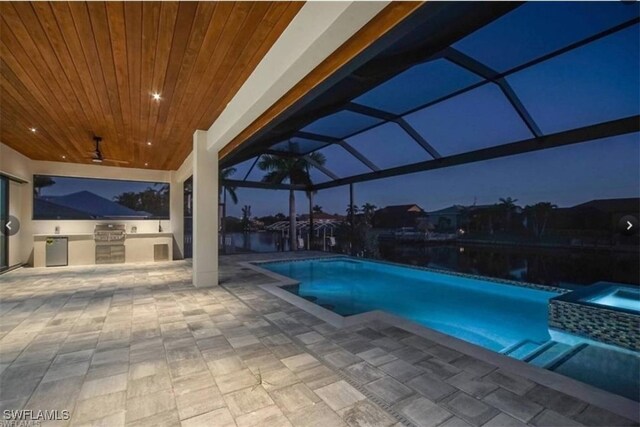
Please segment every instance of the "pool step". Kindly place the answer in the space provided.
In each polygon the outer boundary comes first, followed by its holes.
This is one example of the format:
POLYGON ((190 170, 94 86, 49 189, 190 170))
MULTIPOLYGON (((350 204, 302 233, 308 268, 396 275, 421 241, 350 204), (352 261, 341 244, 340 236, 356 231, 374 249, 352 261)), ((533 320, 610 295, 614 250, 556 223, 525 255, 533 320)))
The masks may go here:
POLYGON ((559 366, 564 363, 583 350, 590 346, 586 343, 580 343, 570 347, 565 351, 554 358, 548 361, 543 367, 550 370, 555 370, 559 366))
POLYGON ((522 358, 541 346, 541 343, 525 339, 503 349, 499 352, 514 358, 522 360, 522 358))
POLYGON ((560 357, 564 357, 573 347, 567 344, 551 341, 546 345, 538 349, 537 351, 533 352, 525 358, 523 360, 531 364, 542 367, 545 367, 556 360, 560 357))

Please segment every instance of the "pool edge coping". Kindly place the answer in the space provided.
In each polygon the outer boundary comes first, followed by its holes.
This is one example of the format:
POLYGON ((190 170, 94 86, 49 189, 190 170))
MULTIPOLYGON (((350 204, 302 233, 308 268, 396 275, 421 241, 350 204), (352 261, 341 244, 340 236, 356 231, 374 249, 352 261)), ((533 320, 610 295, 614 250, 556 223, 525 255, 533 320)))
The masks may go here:
MULTIPOLYGON (((283 258, 259 261, 238 261, 238 265, 266 275, 277 282, 258 285, 260 288, 322 320, 339 329, 347 328, 374 321, 384 322, 392 326, 396 326, 413 334, 430 340, 464 354, 530 380, 539 384, 582 400, 587 403, 612 412, 636 422, 640 421, 640 403, 543 368, 518 360, 424 326, 404 318, 379 310, 375 310, 350 316, 342 316, 283 289, 283 286, 300 284, 299 281, 260 267, 260 264, 281 262, 307 261, 316 259, 353 258, 345 255, 333 255, 291 259, 283 258)), ((498 284, 512 284, 517 286, 517 283, 495 281, 490 278, 452 272, 453 275, 492 281, 498 284)), ((446 271, 410 266, 395 263, 381 262, 397 266, 448 274, 446 271)), ((571 291, 565 289, 564 293, 571 291)))

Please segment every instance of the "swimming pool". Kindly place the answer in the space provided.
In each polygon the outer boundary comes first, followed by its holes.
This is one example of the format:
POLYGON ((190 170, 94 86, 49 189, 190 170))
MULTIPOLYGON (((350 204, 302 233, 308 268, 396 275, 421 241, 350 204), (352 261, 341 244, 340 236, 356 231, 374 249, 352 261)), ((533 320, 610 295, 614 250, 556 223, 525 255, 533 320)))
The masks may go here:
MULTIPOLYGON (((559 296, 559 292, 522 286, 383 263, 343 257, 335 258, 259 263, 260 267, 295 280, 298 284, 281 286, 285 290, 343 316, 349 316, 376 310, 381 310, 413 321, 427 327, 522 361, 550 370, 636 401, 640 401, 640 359, 635 352, 597 342, 564 332, 550 331, 548 317, 549 299, 559 296)), ((629 298, 625 295, 611 295, 612 298, 629 298)), ((603 299, 598 304, 606 303, 609 299, 603 299)))
POLYGON ((619 308, 635 312, 640 312, 640 289, 631 287, 611 286, 605 292, 594 297, 585 299, 585 301, 614 308, 619 308))
POLYGON ((290 262, 265 263, 260 266, 274 272, 297 280, 301 284, 283 287, 289 291, 344 316, 357 314, 375 310, 382 310, 411 320, 428 327, 498 352, 524 342, 540 345, 550 339, 547 323, 547 302, 558 293, 451 275, 375 262, 339 258, 326 260, 320 259, 290 262))

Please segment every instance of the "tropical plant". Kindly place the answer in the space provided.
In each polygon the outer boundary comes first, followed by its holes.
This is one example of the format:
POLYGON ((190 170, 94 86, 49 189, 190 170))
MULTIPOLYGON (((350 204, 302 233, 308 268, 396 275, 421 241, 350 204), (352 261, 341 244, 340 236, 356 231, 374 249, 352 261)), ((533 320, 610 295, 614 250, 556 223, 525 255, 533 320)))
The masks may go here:
POLYGON ((356 205, 348 205, 346 209, 347 215, 350 219, 351 217, 351 215, 357 215, 360 211, 358 206, 356 205))
POLYGON ((243 231, 248 231, 250 227, 251 210, 251 206, 249 205, 245 205, 242 209, 242 220, 241 220, 243 231))
POLYGON ((124 192, 113 197, 114 202, 139 212, 146 212, 151 214, 151 216, 160 217, 167 216, 169 211, 169 184, 163 183, 155 183, 153 187, 149 186, 145 190, 137 192, 124 192))
POLYGON ((509 231, 511 227, 511 223, 513 215, 517 209, 517 204, 516 206, 517 199, 513 199, 510 197, 505 198, 500 198, 498 206, 500 210, 504 213, 505 217, 505 227, 506 231, 509 231))
POLYGON ((541 237, 544 233, 549 219, 553 211, 558 207, 554 204, 547 202, 540 202, 533 205, 526 206, 524 210, 530 223, 531 229, 536 237, 541 237))
POLYGON ((364 220, 367 225, 372 225, 373 219, 377 206, 374 205, 367 202, 367 203, 363 204, 361 208, 361 212, 363 213, 364 220))
POLYGON ((223 189, 227 193, 235 205, 238 203, 238 199, 236 191, 238 189, 234 186, 222 185, 223 181, 228 180, 231 176, 235 174, 237 170, 233 167, 223 169, 219 171, 219 200, 223 189))
MULTIPOLYGON (((261 181, 276 184, 280 184, 287 179, 289 186, 289 230, 290 246, 291 250, 296 250, 296 220, 295 197, 294 187, 300 185, 308 189, 312 186, 312 182, 309 171, 316 165, 323 166, 326 162, 326 158, 322 153, 314 152, 306 156, 297 158, 289 157, 282 157, 275 155, 263 155, 258 162, 258 167, 263 171, 267 172, 261 181)), ((311 192, 307 190, 307 197, 311 192)))
POLYGON ((33 182, 33 189, 35 197, 39 197, 42 188, 54 185, 55 181, 51 177, 42 175, 35 175, 33 182))
POLYGON ((316 213, 323 213, 323 209, 322 207, 318 205, 314 205, 312 209, 313 212, 316 213))

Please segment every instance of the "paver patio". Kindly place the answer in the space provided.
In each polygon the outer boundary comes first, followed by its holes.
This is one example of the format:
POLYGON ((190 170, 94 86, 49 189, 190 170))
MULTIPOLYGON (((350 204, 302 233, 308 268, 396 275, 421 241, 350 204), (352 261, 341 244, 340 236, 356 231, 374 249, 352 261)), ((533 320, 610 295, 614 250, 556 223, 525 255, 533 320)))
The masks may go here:
MULTIPOLYGON (((273 280, 236 264, 250 259, 281 258, 282 254, 220 256, 221 286, 205 289, 192 287, 189 262, 38 269, 22 269, 0 276, 0 409, 69 410, 72 418, 54 425, 155 426, 380 426, 403 425, 430 426, 581 425, 635 425, 629 420, 394 327, 379 323, 339 330, 256 286, 273 280)), ((309 257, 308 252, 288 256, 309 257)))

